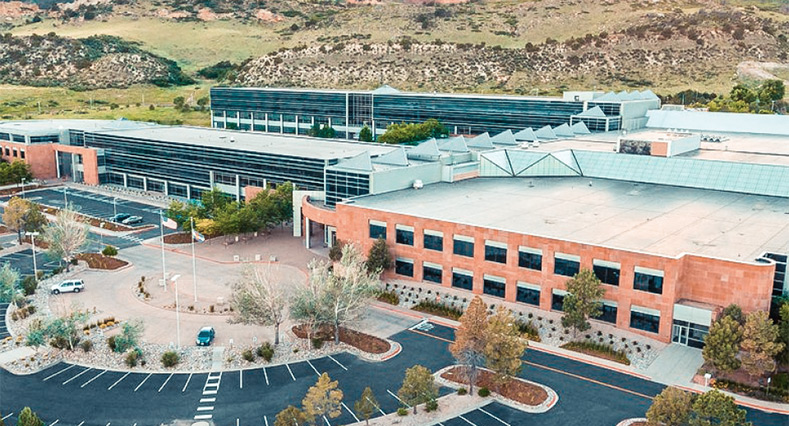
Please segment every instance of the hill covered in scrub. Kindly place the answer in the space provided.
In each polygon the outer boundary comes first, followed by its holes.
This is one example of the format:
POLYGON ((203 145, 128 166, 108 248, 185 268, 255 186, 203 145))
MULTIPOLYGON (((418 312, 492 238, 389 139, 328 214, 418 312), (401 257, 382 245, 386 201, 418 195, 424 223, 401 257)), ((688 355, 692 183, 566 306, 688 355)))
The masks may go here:
POLYGON ((144 50, 136 44, 112 36, 95 36, 82 39, 74 39, 59 37, 54 32, 44 36, 36 35, 17 37, 7 34, 0 36, 0 83, 36 86, 64 86, 73 88, 88 89, 114 87, 127 87, 134 84, 150 84, 165 86, 190 84, 195 81, 185 74, 175 62, 158 56, 144 50))

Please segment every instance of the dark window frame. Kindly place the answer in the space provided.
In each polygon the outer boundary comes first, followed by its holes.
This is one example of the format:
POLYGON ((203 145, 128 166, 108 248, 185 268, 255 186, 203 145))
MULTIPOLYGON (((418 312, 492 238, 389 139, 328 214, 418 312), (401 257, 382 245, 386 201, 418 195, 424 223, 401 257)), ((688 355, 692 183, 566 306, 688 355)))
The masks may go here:
POLYGON ((423 235, 423 244, 425 249, 436 251, 443 252, 443 236, 433 235, 425 233, 423 235))
POLYGON ((542 254, 538 254, 519 250, 518 265, 523 268, 540 271, 542 270, 542 254))
POLYGON ((466 257, 474 258, 474 246, 475 246, 474 242, 465 241, 463 240, 459 240, 453 237, 453 254, 466 257))
POLYGON ((580 271, 580 261, 571 260, 555 257, 554 260, 554 274, 563 276, 572 277, 580 271), (571 271, 575 271, 571 273, 571 271))
POLYGON ((566 295, 561 295, 556 293, 552 293, 551 304, 551 310, 562 312, 563 312, 563 302, 566 295))
POLYGON ((516 301, 534 306, 540 306, 540 298, 541 290, 534 289, 521 286, 517 286, 516 297, 516 301))
POLYGON ((630 317, 630 328, 636 329, 653 333, 659 334, 660 322, 660 316, 653 315, 631 310, 630 317), (655 324, 655 318, 657 319, 655 324))
POLYGON ((483 277, 483 293, 489 295, 496 297, 504 298, 506 293, 506 282, 502 282, 498 280, 494 280, 483 277))
POLYGON ((593 271, 595 275, 600 281, 604 284, 615 286, 619 286, 619 283, 621 274, 621 270, 619 269, 607 266, 593 264, 593 271))
POLYGON ((396 227, 396 243, 399 244, 413 246, 414 244, 414 231, 412 230, 401 229, 396 227))
POLYGON ((423 281, 432 282, 438 284, 442 284, 443 280, 443 268, 434 268, 436 267, 425 265, 423 262, 423 273, 422 277, 423 281), (435 280, 435 271, 439 272, 438 273, 438 280, 435 280), (428 271, 432 271, 429 274, 428 271))
POLYGON ((473 290, 473 275, 468 275, 464 273, 460 273, 452 270, 452 288, 458 288, 468 290, 473 290), (469 281, 466 283, 466 279, 469 281))
POLYGON ((395 273, 399 275, 410 277, 414 277, 414 264, 413 260, 395 259, 395 273))
POLYGON ((385 241, 387 237, 386 226, 369 223, 369 238, 374 239, 383 238, 385 241))
POLYGON ((503 264, 507 264, 507 248, 498 247, 486 244, 485 245, 485 260, 488 261, 503 264))
POLYGON ((662 295, 663 283, 664 278, 659 276, 641 272, 634 272, 633 288, 636 290, 662 295))

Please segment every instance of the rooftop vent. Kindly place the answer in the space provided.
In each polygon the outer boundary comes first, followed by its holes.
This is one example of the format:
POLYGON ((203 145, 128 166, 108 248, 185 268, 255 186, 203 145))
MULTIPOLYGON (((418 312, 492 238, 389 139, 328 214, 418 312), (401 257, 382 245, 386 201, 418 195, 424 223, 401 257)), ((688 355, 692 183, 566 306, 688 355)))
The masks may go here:
POLYGON ((422 189, 424 185, 422 180, 421 180, 418 179, 413 182, 413 188, 419 190, 417 189, 422 189))

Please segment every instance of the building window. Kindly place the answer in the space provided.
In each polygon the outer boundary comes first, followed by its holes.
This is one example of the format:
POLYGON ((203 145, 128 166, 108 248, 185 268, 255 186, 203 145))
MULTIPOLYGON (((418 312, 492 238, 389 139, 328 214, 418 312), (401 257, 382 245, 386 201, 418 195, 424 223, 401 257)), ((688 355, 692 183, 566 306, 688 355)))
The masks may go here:
POLYGON ((558 290, 554 290, 552 294, 551 309, 557 311, 563 311, 563 304, 566 292, 558 290))
POLYGON ((396 243, 405 245, 414 246, 414 233, 413 228, 401 225, 396 225, 396 243))
POLYGON ((518 283, 517 288, 516 297, 516 301, 536 306, 539 306, 540 302, 540 287, 536 285, 522 283, 518 283))
POLYGON ((370 220, 369 225, 369 232, 370 238, 375 239, 381 238, 386 239, 387 235, 386 234, 386 222, 382 222, 370 220))
POLYGON ((488 261, 500 263, 505 264, 507 263, 507 249, 506 244, 489 241, 485 241, 485 260, 488 261))
POLYGON ((603 302, 602 307, 602 314, 595 319, 602 321, 614 324, 616 323, 617 315, 617 306, 615 303, 607 302, 603 302))
POLYGON ((453 253, 457 255, 472 257, 474 256, 474 238, 456 235, 454 237, 453 253))
POLYGON ((660 319, 659 312, 642 308, 632 307, 631 312, 630 327, 636 329, 642 330, 654 333, 659 333, 659 325, 660 319))
POLYGON ((414 269, 413 260, 401 258, 397 258, 395 261, 395 270, 396 274, 405 276, 409 277, 413 277, 414 269))
POLYGON ((483 292, 486 294, 498 297, 504 298, 505 296, 506 282, 504 278, 492 276, 485 275, 483 281, 483 292))
POLYGON ((663 276, 663 271, 655 270, 645 268, 635 267, 634 284, 633 289, 658 294, 662 294, 663 276))
POLYGON ((5 147, 5 156, 10 156, 10 151, 9 147, 5 147))
POLYGON ((452 287, 459 288, 467 290, 473 290, 473 273, 469 271, 461 270, 453 267, 452 283, 452 287))
POLYGON ((25 152, 24 150, 20 150, 20 157, 21 159, 25 159, 25 152))
POLYGON ((424 262, 423 265, 423 280, 440 284, 442 283, 442 269, 441 265, 424 262))
POLYGON ((566 254, 556 253, 555 257, 554 274, 559 275, 571 277, 578 273, 580 268, 580 257, 566 254))
POLYGON ((542 254, 541 250, 528 248, 524 247, 519 247, 519 266, 525 268, 540 271, 542 263, 542 254))
POLYGON ((425 230, 424 233, 424 248, 426 249, 438 251, 443 251, 443 235, 441 232, 425 230))
POLYGON ((619 263, 603 261, 595 259, 593 262, 593 272, 602 283, 617 286, 619 285, 620 271, 620 267, 619 263))

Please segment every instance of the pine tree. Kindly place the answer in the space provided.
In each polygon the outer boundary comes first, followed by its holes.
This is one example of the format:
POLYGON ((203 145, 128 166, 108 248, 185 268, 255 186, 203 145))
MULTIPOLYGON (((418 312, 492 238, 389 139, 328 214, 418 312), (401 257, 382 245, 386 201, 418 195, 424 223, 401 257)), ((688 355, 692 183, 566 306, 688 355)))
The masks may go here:
POLYGON ((742 339, 742 328, 733 316, 724 316, 714 322, 705 339, 705 345, 703 349, 703 357, 706 362, 712 364, 714 368, 720 371, 727 372, 734 371, 740 367, 740 362, 737 356, 740 350, 740 346, 742 339))
POLYGON ((743 367, 753 377, 760 376, 775 369, 775 356, 783 350, 784 345, 778 342, 779 332, 779 327, 773 323, 766 311, 758 311, 752 313, 747 316, 743 332, 743 337, 741 348, 744 353, 741 358, 743 367))
POLYGON ((785 345, 778 357, 778 361, 785 365, 789 365, 789 302, 785 302, 780 306, 779 314, 781 321, 779 325, 780 328, 779 333, 779 341, 785 345))
POLYGON ((28 407, 24 407, 24 409, 20 413, 17 422, 17 426, 43 426, 44 422, 28 407))
POLYGON ((659 394, 654 399, 652 404, 646 413, 646 417, 650 425, 677 426, 682 426, 686 425, 690 417, 693 395, 676 387, 667 387, 659 394))
POLYGON ((734 401, 733 397, 728 396, 717 390, 712 390, 697 397, 692 406, 692 410, 690 420, 688 424, 691 426, 708 426, 712 425, 721 426, 749 426, 752 424, 746 421, 746 410, 738 408, 734 401))
POLYGON ((398 392, 398 397, 405 403, 413 407, 414 414, 417 414, 417 405, 423 403, 433 400, 437 397, 437 388, 434 382, 434 378, 430 370, 420 365, 415 365, 407 370, 401 387, 398 392))
POLYGON ((484 359, 487 339, 487 308, 485 304, 479 296, 475 296, 470 303, 467 309, 459 319, 460 325, 455 334, 455 342, 449 346, 450 351, 459 363, 466 365, 466 375, 469 382, 470 390, 469 394, 473 396, 473 388, 477 378, 478 372, 478 368, 482 363, 484 359))
POLYGON ((307 419, 304 412, 293 406, 290 405, 286 408, 278 413, 275 419, 274 426, 303 426, 307 425, 307 419))
POLYGON ((527 347, 527 342, 521 338, 519 330, 515 323, 515 319, 510 311, 500 305, 489 319, 487 325, 485 351, 486 366, 496 373, 496 381, 497 385, 505 384, 522 370, 521 357, 527 347))
POLYGON ((324 416, 331 418, 337 418, 341 413, 341 403, 343 396, 343 392, 337 388, 339 382, 331 380, 327 373, 323 373, 319 378, 315 385, 310 388, 302 402, 304 413, 308 421, 312 424, 316 423, 324 416))
POLYGON ((354 403, 354 410, 359 417, 365 420, 366 425, 369 425, 369 420, 376 411, 380 409, 380 406, 375 397, 370 387, 366 387, 363 392, 359 400, 354 403))
POLYGON ((588 269, 583 269, 568 281, 566 285, 568 294, 564 297, 563 304, 563 310, 562 325, 565 327, 572 327, 574 331, 587 331, 591 326, 587 319, 598 317, 602 314, 602 305, 601 300, 605 294, 605 290, 594 272, 588 269))
POLYGON ((393 257, 390 251, 387 243, 384 238, 379 237, 370 249, 366 263, 368 271, 372 273, 376 271, 381 272, 391 269, 393 265, 393 257))

